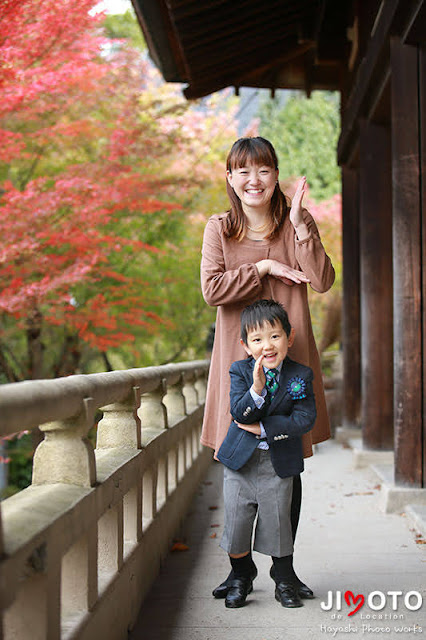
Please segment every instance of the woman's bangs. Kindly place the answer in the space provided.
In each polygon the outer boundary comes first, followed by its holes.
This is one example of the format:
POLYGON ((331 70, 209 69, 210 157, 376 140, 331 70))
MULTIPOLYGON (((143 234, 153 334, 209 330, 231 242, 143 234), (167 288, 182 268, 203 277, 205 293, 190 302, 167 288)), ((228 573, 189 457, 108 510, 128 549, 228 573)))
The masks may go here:
POLYGON ((272 152, 264 142, 253 138, 250 138, 239 141, 239 144, 234 146, 237 148, 231 150, 228 163, 229 165, 228 169, 232 171, 233 169, 247 166, 253 164, 259 166, 268 166, 273 168, 277 168, 277 162, 272 152))

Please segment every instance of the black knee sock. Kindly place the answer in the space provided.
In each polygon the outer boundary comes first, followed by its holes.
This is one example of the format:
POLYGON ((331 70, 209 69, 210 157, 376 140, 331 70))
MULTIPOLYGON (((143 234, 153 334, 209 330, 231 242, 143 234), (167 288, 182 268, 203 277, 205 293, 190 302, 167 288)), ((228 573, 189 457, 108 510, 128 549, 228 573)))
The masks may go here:
POLYGON ((252 571, 253 563, 251 552, 248 554, 239 558, 234 558, 230 557, 230 560, 234 574, 234 578, 240 578, 249 577, 252 571))
POLYGON ((291 515, 290 513, 293 541, 294 544, 295 539, 300 516, 301 505, 302 495, 302 487, 301 478, 300 474, 293 477, 293 486, 291 506, 291 515))
POLYGON ((293 566, 293 554, 287 556, 281 557, 276 557, 272 556, 273 563, 275 572, 275 582, 287 582, 285 583, 293 582, 295 577, 293 566))

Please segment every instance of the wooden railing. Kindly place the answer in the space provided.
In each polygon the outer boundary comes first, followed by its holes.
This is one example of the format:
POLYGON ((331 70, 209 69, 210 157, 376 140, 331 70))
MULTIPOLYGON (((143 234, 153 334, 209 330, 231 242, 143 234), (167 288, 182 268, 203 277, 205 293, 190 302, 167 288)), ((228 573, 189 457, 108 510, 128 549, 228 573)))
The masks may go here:
POLYGON ((0 387, 0 436, 39 427, 45 435, 34 455, 32 485, 1 503, 0 540, 0 600, 2 612, 2 637, 6 640, 57 640, 61 639, 98 640, 124 640, 153 581, 189 506, 194 493, 211 459, 211 451, 199 444, 209 361, 197 361, 148 368, 8 384, 0 387), (95 450, 87 436, 100 411, 103 415, 97 426, 97 442, 95 450))

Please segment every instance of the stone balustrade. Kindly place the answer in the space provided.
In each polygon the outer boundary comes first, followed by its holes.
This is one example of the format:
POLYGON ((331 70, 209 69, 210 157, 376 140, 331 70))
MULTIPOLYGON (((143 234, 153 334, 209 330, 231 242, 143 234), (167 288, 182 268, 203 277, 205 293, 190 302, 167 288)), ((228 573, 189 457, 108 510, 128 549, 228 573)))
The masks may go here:
POLYGON ((2 616, 0 640, 124 640, 155 577, 185 516, 196 488, 211 460, 211 451, 199 444, 209 361, 195 361, 185 363, 4 385, 0 387, 0 436, 38 427, 45 435, 34 455, 32 485, 1 503, 0 538, 0 601, 2 616), (89 430, 99 418, 100 412, 95 450, 87 436, 89 430))

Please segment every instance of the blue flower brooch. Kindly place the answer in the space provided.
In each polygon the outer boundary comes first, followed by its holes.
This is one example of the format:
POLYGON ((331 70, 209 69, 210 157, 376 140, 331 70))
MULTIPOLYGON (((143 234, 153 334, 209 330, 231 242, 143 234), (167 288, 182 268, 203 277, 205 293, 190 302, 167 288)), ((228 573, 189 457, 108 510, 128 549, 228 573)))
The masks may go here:
POLYGON ((306 382, 300 376, 295 376, 288 381, 287 386, 287 391, 293 400, 298 400, 302 399, 306 397, 306 382))

